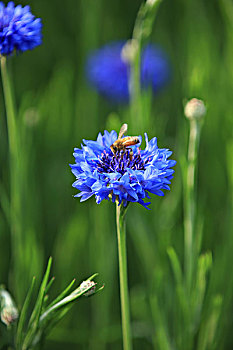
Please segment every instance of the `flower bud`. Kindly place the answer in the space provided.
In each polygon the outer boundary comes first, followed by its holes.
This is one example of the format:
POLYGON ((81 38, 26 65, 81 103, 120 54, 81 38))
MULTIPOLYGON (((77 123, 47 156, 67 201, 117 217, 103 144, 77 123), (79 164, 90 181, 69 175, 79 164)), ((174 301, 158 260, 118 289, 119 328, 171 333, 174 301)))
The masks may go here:
POLYGON ((81 291, 82 290, 85 290, 91 287, 92 286, 91 290, 90 288, 85 294, 84 292, 84 296, 89 296, 95 293, 96 288, 96 284, 95 282, 90 280, 85 280, 87 281, 83 281, 80 286, 81 291))
POLYGON ((157 0, 147 0, 147 4, 152 7, 154 6, 157 0))
POLYGON ((195 98, 194 98, 187 102, 187 103, 184 110, 184 113, 187 118, 191 120, 197 119, 201 119, 205 116, 206 112, 206 108, 203 101, 195 98))
POLYGON ((12 324, 18 317, 18 311, 12 298, 10 294, 5 290, 1 287, 0 290, 0 306, 1 316, 1 320, 4 324, 8 326, 12 324))
POLYGON ((139 47, 138 43, 135 39, 131 39, 130 41, 129 39, 123 47, 121 53, 121 57, 122 61, 126 63, 130 63, 133 62, 138 51, 139 47))

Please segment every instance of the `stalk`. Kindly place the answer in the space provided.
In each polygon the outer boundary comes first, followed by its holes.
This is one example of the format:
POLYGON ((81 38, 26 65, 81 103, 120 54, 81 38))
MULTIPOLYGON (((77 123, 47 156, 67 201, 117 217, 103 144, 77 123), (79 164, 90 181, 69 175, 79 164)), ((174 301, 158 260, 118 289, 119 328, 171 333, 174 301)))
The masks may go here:
POLYGON ((15 112, 10 80, 7 68, 7 60, 5 56, 0 56, 1 73, 4 96, 5 106, 6 110, 7 126, 8 133, 9 153, 10 179, 10 212, 11 238, 12 249, 13 259, 13 266, 15 270, 16 276, 15 275, 16 281, 16 291, 18 291, 17 284, 20 278, 20 268, 21 262, 19 258, 19 253, 21 246, 19 217, 20 213, 20 204, 19 181, 21 181, 17 177, 19 174, 19 164, 18 137, 17 132, 15 112))
POLYGON ((129 294, 128 289, 127 266, 126 238, 126 231, 125 218, 126 208, 124 208, 122 204, 120 205, 116 204, 116 215, 117 233, 118 245, 119 267, 120 286, 121 308, 122 325, 123 345, 123 350, 132 350, 132 342, 130 322, 129 294))
POLYGON ((135 56, 130 68, 129 88, 130 98, 130 105, 131 109, 130 113, 131 119, 131 125, 136 125, 140 132, 143 128, 142 121, 142 116, 143 112, 142 103, 141 90, 140 77, 141 55, 141 47, 138 42, 134 41, 132 41, 132 45, 136 46, 135 47, 135 56))
POLYGON ((129 80, 129 84, 130 104, 131 126, 137 125, 135 131, 136 133, 139 129, 142 133, 144 123, 143 108, 142 102, 141 85, 140 71, 141 63, 141 50, 143 45, 150 36, 157 11, 162 0, 148 0, 142 4, 138 12, 133 31, 132 40, 127 43, 128 46, 123 54, 125 60, 129 63, 130 69, 129 80))
POLYGON ((7 119, 8 134, 9 142, 9 147, 10 155, 11 159, 16 157, 17 152, 16 139, 16 123, 14 107, 11 89, 9 76, 8 74, 6 61, 6 57, 2 56, 0 58, 1 64, 1 68, 2 80, 4 96, 5 100, 7 119))
POLYGON ((194 246, 195 216, 196 216, 196 204, 195 187, 197 167, 198 150, 199 146, 201 125, 200 120, 196 119, 190 119, 190 132, 189 136, 188 157, 187 169, 186 180, 185 199, 184 204, 185 213, 184 224, 184 238, 185 260, 185 268, 187 287, 190 293, 192 286, 193 273, 194 265, 194 253, 195 255, 194 246))

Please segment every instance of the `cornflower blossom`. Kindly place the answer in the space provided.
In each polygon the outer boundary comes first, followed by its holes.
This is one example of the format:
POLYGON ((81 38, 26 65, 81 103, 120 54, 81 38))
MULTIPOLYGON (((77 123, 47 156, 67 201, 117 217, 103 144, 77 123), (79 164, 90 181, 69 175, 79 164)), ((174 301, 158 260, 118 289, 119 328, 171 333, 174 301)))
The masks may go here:
MULTIPOLYGON (((120 103, 127 103, 129 100, 129 81, 130 65, 122 58, 122 50, 126 42, 121 41, 119 42, 114 42, 107 45, 96 51, 87 58, 86 71, 87 77, 91 85, 101 94, 113 102, 120 103)), ((152 88, 153 93, 156 94, 164 87, 169 80, 170 76, 170 67, 167 56, 160 47, 151 44, 146 46, 142 52, 141 63, 141 85, 142 89, 152 88)))
POLYGON ((80 191, 75 197, 81 197, 81 202, 86 200, 94 195, 98 204, 104 200, 118 201, 118 203, 127 206, 129 202, 136 202, 142 205, 148 209, 149 202, 145 202, 145 198, 150 198, 149 193, 155 194, 159 196, 164 196, 163 190, 169 190, 170 181, 174 172, 172 168, 176 163, 176 161, 167 159, 171 156, 172 152, 167 149, 160 149, 157 145, 157 138, 155 137, 149 141, 146 132, 145 136, 146 145, 145 149, 140 149, 141 139, 139 135, 139 144, 134 146, 113 152, 110 147, 118 138, 116 131, 104 131, 104 134, 99 133, 96 141, 88 140, 84 140, 81 149, 75 147, 74 152, 75 164, 70 165, 73 173, 76 177, 76 181, 73 183, 73 187, 80 191))
POLYGON ((36 18, 30 11, 30 7, 28 6, 23 7, 20 5, 15 6, 14 2, 11 1, 5 6, 3 2, 0 2, 0 55, 11 55, 14 51, 19 52, 23 52, 34 48, 42 43, 42 37, 41 30, 42 26, 40 18, 36 18))

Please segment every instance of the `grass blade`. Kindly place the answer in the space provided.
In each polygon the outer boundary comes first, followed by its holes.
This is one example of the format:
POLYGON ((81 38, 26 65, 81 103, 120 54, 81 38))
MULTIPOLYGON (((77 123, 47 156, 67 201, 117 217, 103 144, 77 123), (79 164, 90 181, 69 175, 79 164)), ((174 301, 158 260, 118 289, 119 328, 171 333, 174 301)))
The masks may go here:
POLYGON ((36 303, 29 322, 28 329, 23 345, 22 349, 25 350, 29 347, 37 330, 37 329, 42 308, 46 289, 47 284, 50 272, 52 262, 52 258, 50 256, 48 263, 46 271, 42 282, 41 285, 36 303))
POLYGON ((69 292, 74 284, 76 280, 77 279, 73 279, 71 282, 64 291, 57 296, 58 297, 54 299, 47 307, 48 310, 50 308, 57 303, 65 297, 66 297, 69 292))
POLYGON ((17 331, 16 336, 16 349, 19 350, 21 349, 22 342, 23 338, 23 331, 25 324, 25 322, 26 318, 30 303, 34 286, 35 282, 35 277, 33 277, 31 285, 28 292, 24 303, 21 311, 20 316, 18 323, 17 331))

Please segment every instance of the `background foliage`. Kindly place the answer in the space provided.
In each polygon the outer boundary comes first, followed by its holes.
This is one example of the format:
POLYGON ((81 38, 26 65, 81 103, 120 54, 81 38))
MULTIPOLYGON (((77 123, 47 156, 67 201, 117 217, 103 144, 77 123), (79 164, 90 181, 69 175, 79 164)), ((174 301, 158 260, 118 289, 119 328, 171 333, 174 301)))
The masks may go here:
MULTIPOLYGON (((75 193, 71 186, 74 179, 68 164, 73 162, 72 151, 75 146, 79 146, 83 138, 92 139, 103 129, 119 128, 122 122, 128 121, 129 112, 127 106, 113 106, 93 92, 85 81, 85 61, 89 52, 112 40, 130 38, 140 1, 70 0, 66 2, 58 0, 28 1, 34 14, 43 19, 44 44, 33 51, 8 59, 15 87, 19 126, 18 132, 22 135, 21 156, 22 180, 18 182, 23 195, 22 213, 20 218, 23 235, 20 264, 26 272, 16 282, 12 273, 10 232, 7 217, 7 195, 9 191, 9 174, 5 114, 2 93, 0 111, 0 149, 2 210, 0 214, 0 278, 21 305, 33 275, 40 279, 49 256, 53 255, 53 274, 57 277, 53 289, 59 291, 74 277, 81 281, 96 271, 100 273, 100 279, 106 283, 104 291, 93 298, 81 300, 51 334, 44 349, 63 349, 65 345, 72 349, 120 349, 121 343, 118 273, 116 250, 115 206, 107 202, 97 206, 93 199, 81 204, 71 196, 75 193)), ((127 229, 131 306, 135 349, 151 349, 160 331, 158 324, 165 323, 171 336, 175 336, 175 325, 178 318, 174 301, 174 280, 167 253, 167 247, 174 246, 182 262, 183 240, 182 163, 187 151, 188 124, 183 115, 183 102, 192 97, 202 98, 207 103, 208 112, 202 132, 200 148, 198 185, 198 223, 203 232, 202 252, 212 250, 214 264, 209 279, 209 285, 205 298, 204 314, 211 306, 211 295, 223 295, 223 305, 215 342, 216 349, 231 349, 233 342, 232 332, 233 278, 231 273, 233 240, 232 223, 232 199, 233 179, 232 156, 233 147, 232 134, 232 81, 233 77, 232 54, 233 5, 230 0, 210 1, 164 0, 160 7, 151 38, 152 42, 160 43, 170 57, 173 74, 171 83, 153 102, 149 119, 145 120, 144 130, 138 130, 139 135, 147 131, 150 138, 157 135, 159 147, 167 147, 173 150, 177 165, 171 191, 163 198, 153 198, 150 213, 137 205, 131 205, 128 212, 127 229)))

